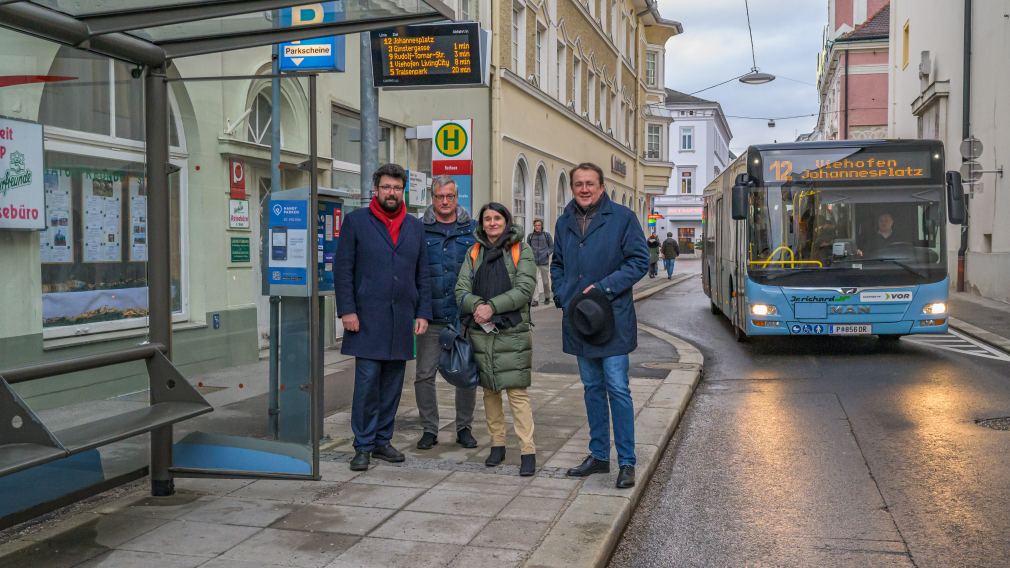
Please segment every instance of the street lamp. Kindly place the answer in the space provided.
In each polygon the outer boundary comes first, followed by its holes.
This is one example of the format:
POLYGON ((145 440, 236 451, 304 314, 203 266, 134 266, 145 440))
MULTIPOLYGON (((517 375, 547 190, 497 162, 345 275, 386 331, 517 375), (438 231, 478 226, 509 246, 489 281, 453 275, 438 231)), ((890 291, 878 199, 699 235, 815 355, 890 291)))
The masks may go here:
POLYGON ((752 67, 750 72, 740 77, 739 81, 744 84, 755 85, 766 84, 776 79, 775 75, 760 72, 756 62, 756 56, 754 44, 752 27, 749 10, 749 1, 745 0, 745 5, 752 58, 752 67))

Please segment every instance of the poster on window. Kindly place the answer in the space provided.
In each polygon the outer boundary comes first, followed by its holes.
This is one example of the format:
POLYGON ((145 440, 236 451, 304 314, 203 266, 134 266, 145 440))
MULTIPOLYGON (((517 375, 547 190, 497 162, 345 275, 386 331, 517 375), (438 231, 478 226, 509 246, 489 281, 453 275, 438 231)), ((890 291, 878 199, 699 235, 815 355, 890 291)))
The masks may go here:
POLYGON ((35 123, 9 119, 0 117, 0 229, 35 230, 42 230, 46 228, 44 200, 43 139, 42 125, 35 123))
POLYGON ((130 226, 130 261, 135 262, 144 262, 148 261, 147 236, 147 197, 146 178, 132 177, 129 180, 130 226))
POLYGON ((91 263, 122 262, 121 214, 122 210, 122 177, 112 172, 95 170, 86 172, 83 179, 84 229, 84 250, 83 261, 91 263))
POLYGON ((41 262, 45 264, 70 264, 74 263, 73 244, 73 224, 71 195, 72 181, 70 170, 47 170, 44 176, 45 212, 47 227, 40 235, 40 252, 41 262))

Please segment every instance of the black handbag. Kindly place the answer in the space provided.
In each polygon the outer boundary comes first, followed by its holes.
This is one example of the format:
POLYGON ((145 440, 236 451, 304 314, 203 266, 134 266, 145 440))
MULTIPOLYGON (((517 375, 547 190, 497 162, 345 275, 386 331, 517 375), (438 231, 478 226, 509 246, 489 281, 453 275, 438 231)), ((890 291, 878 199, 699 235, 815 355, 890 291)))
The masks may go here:
POLYGON ((438 370, 447 382, 458 388, 475 388, 479 383, 479 374, 477 365, 474 357, 472 345, 467 335, 468 330, 467 326, 457 323, 447 325, 440 333, 439 338, 440 352, 438 362, 438 370))

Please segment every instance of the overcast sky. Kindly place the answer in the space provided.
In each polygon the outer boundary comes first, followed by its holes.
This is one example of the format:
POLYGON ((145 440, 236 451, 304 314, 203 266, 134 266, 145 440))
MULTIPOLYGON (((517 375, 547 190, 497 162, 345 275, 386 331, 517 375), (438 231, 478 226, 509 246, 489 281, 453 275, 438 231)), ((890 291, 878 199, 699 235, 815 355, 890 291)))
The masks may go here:
MULTIPOLYGON (((815 86, 816 59, 821 47, 823 29, 827 22, 827 0, 749 0, 758 65, 761 71, 775 74, 778 78, 771 83, 757 86, 746 85, 736 81, 695 95, 721 104, 725 113, 730 116, 779 117, 816 113, 819 107, 815 86)), ((689 94, 749 71, 751 60, 744 0, 659 0, 658 4, 662 16, 683 23, 684 33, 667 42, 666 87, 689 94)), ((776 121, 776 128, 768 128, 766 120, 748 120, 729 117, 729 121, 734 137, 729 146, 737 155, 750 144, 793 141, 797 135, 811 131, 816 124, 816 117, 776 121)))

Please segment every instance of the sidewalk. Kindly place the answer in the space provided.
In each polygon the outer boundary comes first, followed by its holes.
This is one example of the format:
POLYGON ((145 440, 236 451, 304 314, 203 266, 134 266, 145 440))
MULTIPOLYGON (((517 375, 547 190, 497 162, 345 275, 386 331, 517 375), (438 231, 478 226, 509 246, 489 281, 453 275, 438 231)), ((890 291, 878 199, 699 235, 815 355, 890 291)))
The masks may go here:
POLYGON ((956 330, 976 338, 1006 351, 1010 351, 1010 304, 964 293, 951 293, 949 300, 950 320, 950 326, 956 330))
MULTIPOLYGON (((408 370, 393 443, 408 455, 405 464, 378 463, 366 472, 351 472, 346 464, 351 454, 348 410, 327 416, 324 429, 333 439, 322 451, 322 481, 178 479, 178 494, 169 498, 147 498, 144 486, 131 493, 0 546, 0 566, 204 566, 210 568, 268 566, 534 566, 538 567, 599 566, 606 562, 700 378, 702 359, 697 349, 663 331, 640 326, 639 349, 632 355, 631 386, 635 401, 638 462, 636 487, 631 491, 614 489, 616 471, 584 480, 566 479, 563 471, 585 458, 589 435, 575 359, 561 353, 560 311, 548 308, 534 312, 535 373, 530 393, 534 406, 539 472, 532 478, 518 477, 518 447, 510 431, 506 463, 494 469, 483 466, 489 441, 479 396, 473 430, 481 446, 467 451, 454 443, 452 389, 439 380, 441 427, 438 446, 426 452, 413 447, 422 432, 414 404, 412 365, 408 370)), ((674 280, 646 280, 637 289, 636 298, 654 294, 693 275, 676 275, 674 280)))

